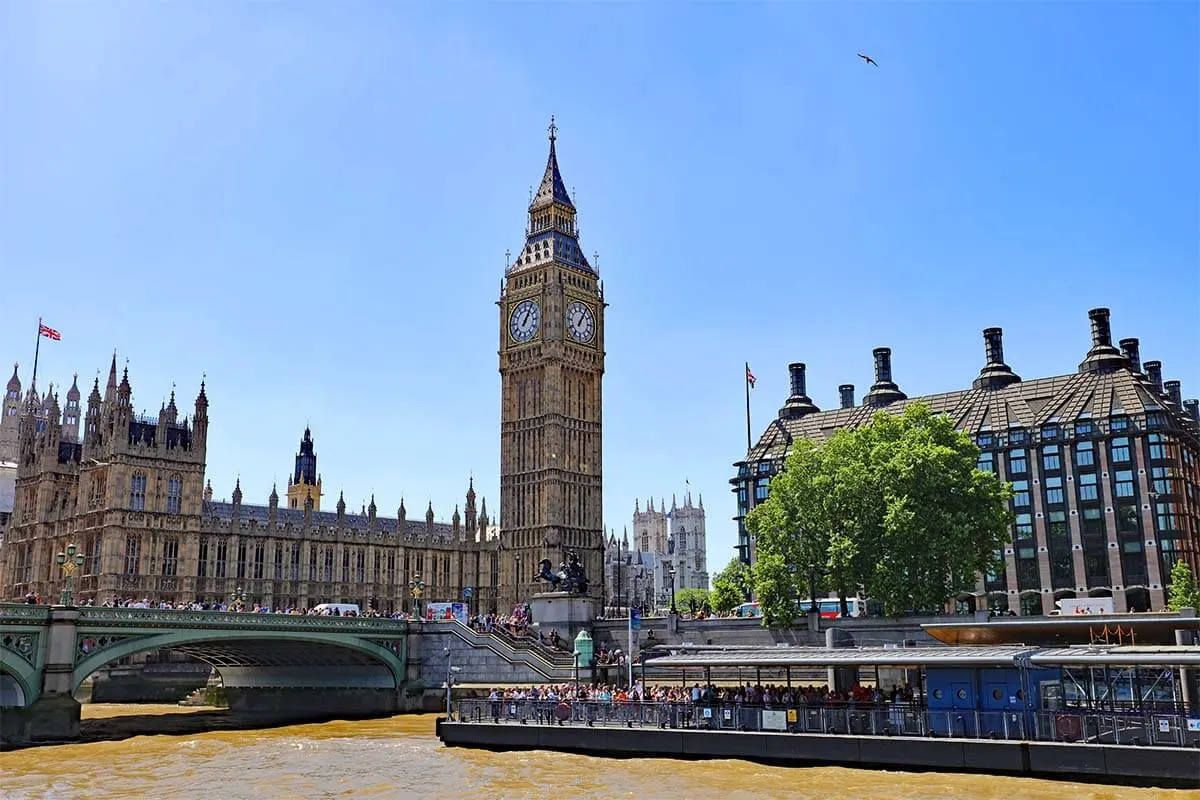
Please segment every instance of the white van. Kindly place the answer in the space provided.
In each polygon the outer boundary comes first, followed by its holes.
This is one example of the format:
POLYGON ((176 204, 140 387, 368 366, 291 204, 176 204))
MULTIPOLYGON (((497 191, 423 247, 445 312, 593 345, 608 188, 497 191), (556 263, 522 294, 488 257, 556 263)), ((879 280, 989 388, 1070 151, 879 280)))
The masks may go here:
POLYGON ((358 616, 360 613, 360 608, 358 604, 339 603, 323 603, 315 606, 313 610, 316 614, 329 615, 333 615, 336 610, 338 616, 345 616, 351 613, 358 616))

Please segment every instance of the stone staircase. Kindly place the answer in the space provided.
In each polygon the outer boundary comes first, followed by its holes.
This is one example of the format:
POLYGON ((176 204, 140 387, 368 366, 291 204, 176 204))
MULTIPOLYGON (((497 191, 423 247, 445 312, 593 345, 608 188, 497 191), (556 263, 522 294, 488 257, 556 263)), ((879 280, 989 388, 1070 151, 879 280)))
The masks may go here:
MULTIPOLYGON (((433 622, 424 624, 437 626, 440 632, 449 634, 475 650, 487 651, 502 660, 509 667, 522 669, 530 680, 559 683, 572 681, 575 677, 575 660, 571 653, 556 651, 536 642, 514 637, 477 631, 455 620, 433 622)), ((580 664, 580 670, 586 675, 586 664, 580 664)), ((511 682, 529 682, 524 679, 511 682)))

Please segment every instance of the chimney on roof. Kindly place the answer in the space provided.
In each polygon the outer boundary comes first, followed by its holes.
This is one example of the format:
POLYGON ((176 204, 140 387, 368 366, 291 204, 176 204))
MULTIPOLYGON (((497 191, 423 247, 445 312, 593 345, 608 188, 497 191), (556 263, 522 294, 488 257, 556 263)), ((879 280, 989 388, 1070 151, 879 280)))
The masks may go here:
POLYGON ((853 408, 856 405, 854 396, 855 388, 853 384, 843 384, 838 387, 840 398, 840 408, 845 409, 853 408))
POLYGON ((1145 362, 1143 366, 1146 375, 1149 380, 1151 388, 1160 396, 1164 394, 1164 387, 1162 377, 1162 365, 1160 361, 1153 360, 1145 362))
POLYGON ((796 419, 819 410, 806 394, 806 366, 802 363, 791 363, 789 367, 791 394, 784 406, 779 412, 779 419, 796 419))
POLYGON ((882 347, 873 350, 875 377, 876 383, 889 383, 892 381, 891 360, 891 353, 890 348, 882 347))
POLYGON ((1183 405, 1186 412, 1193 422, 1200 423, 1200 399, 1191 399, 1184 401, 1183 405))
POLYGON ((1088 311, 1091 324, 1092 347, 1078 368, 1078 372, 1111 372, 1127 365, 1127 358, 1112 345, 1111 332, 1109 317, 1110 313, 1108 308, 1096 308, 1088 311))
POLYGON ((981 371, 979 376, 973 383, 973 387, 977 389, 1000 389, 1017 382, 1021 380, 1004 361, 1002 336, 1003 332, 1001 328, 993 327, 984 330, 986 364, 981 371))
POLYGON ((1142 373, 1142 367, 1140 357, 1140 347, 1138 338, 1128 338, 1120 340, 1119 345, 1123 354, 1130 363, 1130 367, 1133 372, 1138 373, 1142 373))
POLYGON ((867 404, 876 407, 883 407, 899 400, 907 399, 907 397, 892 380, 891 355, 891 348, 881 347, 873 350, 875 369, 875 382, 864 399, 867 404))
POLYGON ((1092 347, 1111 347, 1110 311, 1106 308, 1096 308, 1089 311, 1089 317, 1091 322, 1092 347))
POLYGON ((791 391, 791 396, 802 396, 806 395, 806 365, 802 363, 793 363, 788 366, 789 371, 791 391))
POLYGON ((1182 405, 1181 382, 1177 380, 1168 381, 1163 384, 1166 395, 1170 402, 1178 409, 1182 409, 1182 405))

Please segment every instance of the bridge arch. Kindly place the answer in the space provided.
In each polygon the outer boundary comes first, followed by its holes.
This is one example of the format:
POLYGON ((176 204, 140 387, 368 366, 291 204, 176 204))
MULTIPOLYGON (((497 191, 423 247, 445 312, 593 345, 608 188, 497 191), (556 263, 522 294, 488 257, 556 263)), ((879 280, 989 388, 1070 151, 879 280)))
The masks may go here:
POLYGON ((80 632, 80 649, 71 686, 75 692, 89 676, 112 662, 141 653, 164 649, 185 653, 212 666, 229 687, 231 677, 235 684, 245 688, 266 687, 254 679, 276 682, 291 688, 340 685, 350 688, 400 689, 404 683, 406 672, 405 641, 377 641, 365 639, 357 633, 295 630, 279 631, 201 630, 174 630, 125 638, 93 652, 84 652, 85 632, 80 632))
POLYGON ((40 694, 41 671, 31 664, 26 663, 19 659, 1 658, 0 663, 0 708, 7 707, 23 707, 29 705, 40 694), (11 680, 19 696, 16 703, 6 703, 9 694, 8 687, 3 686, 6 678, 11 680))

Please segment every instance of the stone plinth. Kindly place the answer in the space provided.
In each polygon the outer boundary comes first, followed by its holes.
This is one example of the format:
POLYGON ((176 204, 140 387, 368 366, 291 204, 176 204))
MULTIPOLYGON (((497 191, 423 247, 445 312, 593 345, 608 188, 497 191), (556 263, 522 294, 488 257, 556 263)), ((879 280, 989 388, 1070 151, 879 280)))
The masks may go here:
POLYGON ((590 629, 600 611, 600 600, 595 597, 559 592, 547 592, 534 595, 529 602, 532 620, 541 632, 548 636, 552 630, 557 631, 558 635, 565 640, 564 646, 568 647, 580 631, 590 629))

